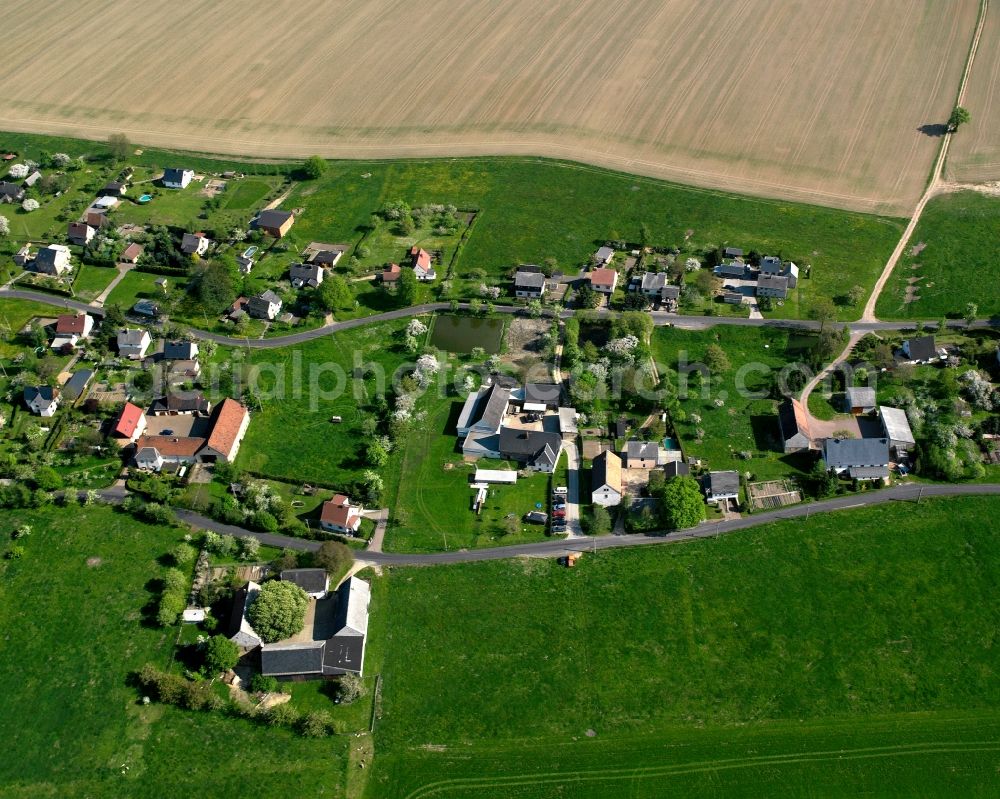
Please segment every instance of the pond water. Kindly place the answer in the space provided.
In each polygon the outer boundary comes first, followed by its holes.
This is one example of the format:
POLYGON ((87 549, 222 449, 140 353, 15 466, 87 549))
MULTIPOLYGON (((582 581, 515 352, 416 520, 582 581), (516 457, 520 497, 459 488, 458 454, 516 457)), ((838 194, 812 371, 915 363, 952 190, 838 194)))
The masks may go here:
POLYGON ((476 347, 481 347, 486 353, 495 354, 500 352, 504 324, 502 318, 478 318, 459 316, 440 316, 435 319, 430 342, 431 346, 456 354, 469 354, 476 347))

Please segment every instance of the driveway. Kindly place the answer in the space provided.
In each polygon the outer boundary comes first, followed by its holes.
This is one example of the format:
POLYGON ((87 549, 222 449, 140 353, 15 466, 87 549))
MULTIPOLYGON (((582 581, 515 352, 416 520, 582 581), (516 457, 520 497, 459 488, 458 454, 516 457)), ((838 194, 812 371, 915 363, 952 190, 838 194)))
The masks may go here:
POLYGON ((567 539, 580 538, 584 536, 580 516, 580 460, 578 450, 574 440, 563 445, 567 455, 567 486, 568 492, 566 505, 567 539))
POLYGON ((363 518, 373 519, 377 523, 372 536, 367 545, 366 551, 378 553, 382 552, 382 550, 389 513, 389 509, 380 509, 376 510, 366 510, 362 512, 363 518))

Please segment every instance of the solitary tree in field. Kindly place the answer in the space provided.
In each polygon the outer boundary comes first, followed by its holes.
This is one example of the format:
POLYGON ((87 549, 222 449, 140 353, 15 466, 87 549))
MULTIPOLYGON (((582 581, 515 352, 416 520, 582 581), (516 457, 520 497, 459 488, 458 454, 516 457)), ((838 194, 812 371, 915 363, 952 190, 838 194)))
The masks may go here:
POLYGON ((968 324, 972 324, 975 320, 978 314, 978 307, 976 303, 969 302, 966 306, 964 314, 964 319, 968 324))
POLYGON ((9 235, 10 231, 10 226, 8 218, 4 216, 0 216, 0 237, 5 237, 9 235))
POLYGON ((951 131, 956 131, 961 125, 966 124, 971 121, 971 115, 963 106, 956 106, 949 117, 948 126, 951 131))
POLYGON ((848 302, 852 307, 857 305, 864 298, 866 293, 863 287, 856 285, 848 291, 848 302))
POLYGON ((108 143, 110 152, 113 158, 118 161, 124 161, 128 156, 131 149, 131 145, 127 137, 122 133, 116 133, 109 136, 108 143))
POLYGON ((303 174, 307 179, 314 180, 322 176, 326 168, 326 161, 318 155, 314 155, 305 161, 302 170, 303 174))

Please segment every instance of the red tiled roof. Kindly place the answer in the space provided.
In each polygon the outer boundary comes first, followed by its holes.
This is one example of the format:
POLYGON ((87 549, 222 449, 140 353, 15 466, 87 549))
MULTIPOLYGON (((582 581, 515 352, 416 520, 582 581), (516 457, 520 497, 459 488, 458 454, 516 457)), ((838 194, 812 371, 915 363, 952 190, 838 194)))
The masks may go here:
POLYGON ((215 411, 215 418, 206 445, 228 457, 231 453, 236 443, 245 419, 248 415, 247 408, 234 399, 225 398, 215 411))
POLYGON ((398 264, 389 264, 389 267, 383 270, 382 277, 383 282, 393 282, 399 279, 401 273, 401 269, 398 264))
POLYGON ((590 281, 592 285, 606 286, 610 287, 614 284, 617 274, 615 270, 608 268, 597 268, 592 271, 590 277, 590 281))
POLYGON ((57 318, 56 331, 59 334, 83 334, 85 330, 86 319, 87 315, 84 313, 61 315, 57 318))
POLYGON ((151 436, 141 436, 136 443, 137 452, 144 447, 154 447, 162 456, 173 457, 194 457, 205 443, 205 439, 198 437, 178 437, 162 435, 155 435, 151 436))
POLYGON ((135 433, 137 428, 144 416, 142 409, 130 402, 126 402, 119 415, 115 423, 113 430, 114 435, 125 438, 131 438, 135 433))
POLYGON ((122 252, 122 259, 126 261, 132 260, 138 258, 143 252, 143 247, 137 243, 132 243, 122 252))
POLYGON ((410 253, 413 258, 413 265, 418 266, 424 269, 429 269, 431 265, 431 256, 427 251, 421 248, 413 246, 410 253))
POLYGON ((345 528, 353 527, 356 520, 361 518, 355 507, 351 506, 348 499, 345 495, 338 494, 332 499, 323 504, 321 512, 321 522, 345 528))

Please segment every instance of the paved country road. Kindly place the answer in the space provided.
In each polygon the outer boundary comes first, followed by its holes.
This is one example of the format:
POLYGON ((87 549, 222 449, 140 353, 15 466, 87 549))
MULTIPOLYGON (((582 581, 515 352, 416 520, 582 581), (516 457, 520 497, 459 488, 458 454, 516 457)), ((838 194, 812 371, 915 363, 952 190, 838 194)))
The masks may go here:
MULTIPOLYGON (((375 315, 333 323, 316 328, 286 335, 263 339, 232 337, 193 328, 187 328, 195 338, 212 341, 223 345, 256 349, 275 349, 319 339, 335 333, 382 322, 403 319, 428 313, 451 310, 451 303, 437 302, 408 307, 375 315)), ((812 320, 798 320, 784 319, 678 315, 655 311, 649 313, 657 326, 671 325, 680 328, 701 329, 721 325, 744 327, 771 327, 807 331, 820 329, 820 323, 812 320)), ((98 316, 104 316, 103 310, 79 301, 35 291, 0 287, 0 298, 24 299, 66 309, 83 311, 98 316)), ((846 323, 852 334, 879 331, 913 330, 921 323, 917 321, 859 321, 846 323)), ((962 320, 949 320, 948 327, 956 329, 1000 327, 1000 317, 974 321, 971 326, 962 320)), ((493 308, 498 314, 526 314, 526 309, 520 306, 503 305, 493 308)), ((557 312, 561 319, 572 317, 576 312, 569 309, 557 312)), ((935 329, 939 320, 926 320, 922 324, 935 329)), ((596 314, 605 317, 615 314, 603 308, 596 314)), ((468 310, 468 303, 459 303, 458 308, 468 310)), ((545 315, 552 317, 551 311, 545 315)))
MULTIPOLYGON (((915 503, 921 498, 983 495, 1000 496, 1000 484, 938 485, 909 484, 886 489, 799 505, 727 521, 703 524, 695 528, 662 535, 634 534, 570 540, 557 539, 531 544, 427 554, 404 554, 361 551, 354 552, 357 560, 384 566, 423 566, 505 559, 526 556, 544 557, 561 555, 570 550, 590 551, 682 542, 694 539, 709 538, 783 520, 803 519, 816 514, 902 501, 915 503)), ((198 528, 241 537, 253 535, 266 545, 303 551, 316 551, 321 542, 279 535, 253 532, 236 526, 223 524, 187 510, 177 510, 178 519, 198 528)))

